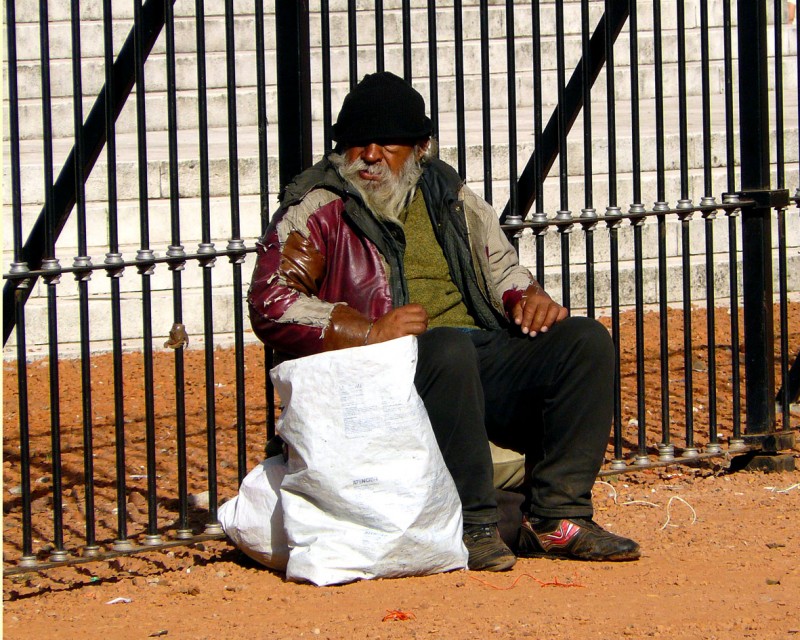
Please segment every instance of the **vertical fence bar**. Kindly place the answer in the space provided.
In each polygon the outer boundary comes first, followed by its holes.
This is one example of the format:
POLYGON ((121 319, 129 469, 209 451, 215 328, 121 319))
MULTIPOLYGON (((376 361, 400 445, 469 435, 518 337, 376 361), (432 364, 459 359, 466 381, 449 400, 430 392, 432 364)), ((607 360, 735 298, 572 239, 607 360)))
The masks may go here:
POLYGON ((330 37, 330 17, 329 4, 328 0, 321 0, 320 18, 321 26, 322 61, 322 77, 324 146, 326 155, 332 150, 331 138, 332 123, 331 70, 331 56, 330 52, 331 48, 330 37))
POLYGON ((654 57, 654 93, 656 136, 656 178, 657 200, 654 204, 654 211, 669 209, 665 194, 665 178, 666 172, 665 168, 664 115, 664 92, 662 30, 661 0, 654 0, 653 5, 654 57))
MULTIPOLYGON (((49 391, 51 422, 51 448, 53 479, 54 505, 61 505, 62 482, 63 476, 61 449, 61 427, 59 385, 58 327, 56 310, 57 302, 56 288, 60 280, 58 273, 45 275, 45 279, 48 289, 48 347, 49 369, 49 391)), ((36 563, 36 556, 32 554, 32 547, 30 481, 29 434, 21 432, 20 453, 23 508, 23 554, 19 566, 28 566, 36 563)), ((60 513, 54 520, 55 533, 54 538, 55 548, 58 553, 57 557, 67 557, 63 552, 63 520, 60 513)), ((49 261, 45 259, 43 266, 49 261)))
MULTIPOLYGON (((738 241, 737 237, 738 225, 738 210, 727 211, 729 246, 728 258, 729 264, 729 295, 730 305, 731 364, 732 410, 733 416, 732 435, 729 441, 729 450, 735 451, 744 447, 741 430, 741 382, 740 361, 739 292, 738 241)), ((731 192, 726 195, 724 202, 732 203, 738 201, 738 195, 731 192)))
POLYGON ((99 547, 96 543, 94 495, 94 481, 91 376, 91 351, 89 329, 89 307, 88 282, 91 277, 91 260, 87 254, 85 193, 84 184, 84 154, 82 128, 83 122, 80 23, 80 7, 79 0, 71 0, 71 27, 73 99, 75 168, 75 199, 77 219, 78 245, 78 256, 74 259, 75 277, 78 282, 79 302, 82 403, 82 418, 83 434, 86 544, 82 553, 86 556, 96 555, 99 551, 99 547))
MULTIPOLYGON (((645 218, 632 218, 634 238, 634 272, 636 309, 635 313, 636 359, 637 413, 638 452, 634 459, 635 463, 641 465, 649 464, 646 437, 644 334, 643 242, 642 237, 645 218)), ((630 0, 629 5, 629 28, 630 34, 629 43, 631 110, 631 167, 633 183, 633 202, 629 208, 629 214, 634 215, 644 213, 645 209, 642 203, 641 184, 639 101, 639 78, 638 13, 636 0, 630 0)))
MULTIPOLYGON (((717 399, 716 392, 717 386, 716 361, 715 280, 714 247, 714 222, 716 215, 714 210, 704 210, 703 214, 705 230, 705 264, 706 282, 707 350, 708 400, 709 440, 705 448, 707 453, 715 454, 720 453, 721 449, 718 440, 717 409, 717 399)), ((714 198, 710 197, 711 202, 706 204, 714 204, 714 198)), ((704 195, 703 200, 707 201, 709 197, 704 195)))
POLYGON ((145 437, 148 516, 147 532, 144 537, 143 545, 156 545, 161 543, 161 536, 158 531, 157 512, 157 492, 155 434, 154 384, 152 330, 152 298, 150 277, 154 271, 154 253, 149 246, 149 208, 147 179, 148 175, 143 38, 140 0, 134 0, 135 68, 137 137, 138 156, 140 247, 136 255, 137 268, 141 277, 142 291, 143 346, 145 410, 145 437))
POLYGON ((189 539, 192 533, 188 520, 188 492, 187 469, 184 347, 189 343, 183 321, 182 276, 185 265, 186 253, 181 243, 180 220, 179 159, 177 137, 176 59, 173 6, 171 2, 165 2, 165 28, 166 50, 169 180, 171 242, 166 255, 172 259, 167 263, 172 275, 173 323, 169 339, 164 346, 174 350, 174 373, 176 440, 176 454, 178 474, 178 503, 179 515, 175 534, 178 539, 189 539))
POLYGON ((412 64, 412 47, 411 24, 411 19, 410 0, 402 0, 402 33, 403 55, 403 71, 404 79, 411 84, 413 75, 412 64))
POLYGON ((619 315, 620 307, 619 284, 619 251, 618 234, 621 216, 619 207, 609 205, 606 210, 605 219, 609 232, 610 245, 611 297, 611 308, 612 338, 616 352, 615 365, 614 391, 613 436, 613 458, 610 465, 611 470, 626 469, 622 448, 622 426, 620 384, 620 322, 619 315))
POLYGON ((649 465, 649 459, 647 451, 646 428, 645 393, 644 329, 643 314, 644 299, 643 288, 643 247, 642 230, 645 218, 631 219, 634 236, 634 269, 636 312, 635 318, 637 413, 638 450, 633 463, 641 466, 649 465))
MULTIPOLYGON (((709 440, 705 448, 707 453, 718 454, 721 450, 718 440, 717 426, 716 367, 715 275, 714 252, 714 221, 716 217, 715 210, 704 209, 703 214, 705 231, 706 283, 707 355, 709 436, 709 440)), ((708 8, 706 3, 700 3, 701 29, 702 116, 704 192, 699 205, 706 207, 715 205, 715 199, 713 195, 711 133, 711 108, 709 66, 709 27, 708 8)))
MULTIPOLYGON (((532 8, 531 12, 533 47, 533 75, 534 97, 533 111, 534 119, 534 154, 536 191, 535 211, 531 220, 538 225, 532 229, 535 236, 536 258, 536 280, 545 288, 545 238, 547 231, 547 216, 544 211, 545 202, 543 189, 544 181, 543 168, 544 164, 542 144, 543 140, 543 122, 542 103, 543 99, 542 82, 542 61, 540 11, 540 0, 532 0, 532 8)), ((521 217, 513 220, 505 219, 508 223, 521 222, 521 217)))
MULTIPOLYGON (((609 205, 617 208, 617 177, 616 148, 615 77, 615 69, 612 25, 610 19, 605 19, 606 81, 607 132, 608 146, 608 179, 609 205)), ((605 0, 605 14, 608 18, 611 14, 611 0, 605 0)))
POLYGON ((774 0, 774 65, 775 121, 776 165, 776 188, 781 189, 785 188, 785 141, 784 118, 783 75, 783 59, 782 10, 786 0, 774 0))
MULTIPOLYGON (((281 124, 278 131, 280 187, 285 186, 295 176, 312 164, 312 151, 309 34, 309 12, 307 0, 276 0, 275 4, 278 114, 278 120, 281 124)), ((351 73, 351 87, 355 76, 351 73)))
POLYGON ((462 179, 466 179, 466 150, 464 76, 463 43, 463 27, 462 4, 461 0, 454 0, 453 5, 454 16, 455 62, 456 123, 457 153, 458 172, 462 179))
MULTIPOLYGON (((518 174, 517 151, 516 92, 516 68, 515 45, 514 0, 506 0, 506 44, 507 78, 508 118, 509 178, 509 197, 508 210, 513 219, 519 219, 518 202, 518 187, 517 180, 518 174)), ((487 151, 491 153, 491 149, 487 151)))
POLYGON ((766 4, 738 0, 739 81, 741 85, 751 87, 746 96, 740 93, 739 108, 741 187, 746 197, 751 195, 756 201, 756 205, 742 208, 742 230, 746 405, 746 434, 756 436, 772 431, 775 423, 774 392, 774 347, 771 234, 770 159, 770 134, 767 59, 768 54, 766 4))
MULTIPOLYGON (((15 8, 16 0, 6 0, 6 26, 8 81, 8 97, 9 143, 12 205, 13 243, 14 259, 10 267, 11 273, 28 273, 28 268, 23 259, 22 218, 21 162, 20 157, 19 107, 16 38, 16 13, 15 8)), ((17 288, 22 288, 28 284, 24 279, 19 281, 17 288)), ((19 377, 20 382, 27 381, 27 372, 19 377)), ((25 360, 23 356, 22 369, 25 370, 25 360)), ((25 410, 27 413, 27 398, 25 397, 25 410)), ((23 400, 22 393, 19 401, 23 400)), ((25 350, 23 345, 23 355, 25 350)))
MULTIPOLYGON (((666 253, 666 215, 661 213, 657 215, 658 258, 659 323, 660 327, 659 352, 661 391, 661 441, 658 446, 660 462, 668 462, 674 459, 674 446, 671 442, 669 401, 670 395, 669 368, 668 310, 667 258, 666 253)), ((656 206, 660 206, 657 201, 656 206)))
MULTIPOLYGON (((203 531, 210 534, 221 532, 221 528, 217 520, 216 430, 215 388, 212 286, 212 270, 216 260, 216 252, 211 241, 210 226, 211 222, 209 173, 208 168, 208 129, 204 125, 207 119, 205 63, 200 61, 205 55, 204 0, 196 0, 196 21, 198 68, 198 93, 200 166, 201 178, 201 242, 196 250, 200 256, 198 264, 202 271, 205 383, 207 459, 208 520, 203 531)), ((276 27, 279 22, 279 4, 276 2, 276 27)))
POLYGON ((348 0, 347 9, 348 35, 349 77, 350 89, 352 90, 358 82, 359 78, 358 73, 358 49, 356 4, 356 0, 348 0))
POLYGON ((428 30, 429 83, 430 85, 429 106, 433 135, 438 137, 439 129, 439 112, 438 89, 438 58, 436 4, 435 0, 430 0, 427 4, 428 30))
MULTIPOLYGON (((42 262, 42 267, 47 273, 44 278, 47 288, 48 336, 49 382, 51 429, 51 445, 54 498, 57 492, 60 497, 54 501, 54 505, 59 502, 62 489, 61 432, 57 303, 57 286, 60 281, 60 268, 55 249, 57 223, 53 200, 52 106, 51 101, 49 42, 49 16, 47 0, 40 0, 39 6, 40 36, 40 54, 42 89, 44 188, 46 218, 45 233, 45 258, 42 262)), ((35 564, 36 558, 32 549, 29 442, 27 432, 20 444, 23 514, 23 553, 20 566, 35 564)), ((58 515, 59 529, 55 538, 55 549, 63 550, 63 532, 58 515)))
POLYGON ((581 0, 581 45, 583 62, 581 80, 583 100, 584 193, 584 207, 581 211, 581 223, 584 231, 586 272, 585 279, 587 317, 596 317, 595 302, 595 269, 594 246, 594 231, 596 226, 597 214, 593 204, 593 153, 591 87, 592 86, 591 71, 592 66, 590 42, 589 0, 581 0))
MULTIPOLYGON (((270 219, 269 208, 269 167, 266 104, 266 90, 264 18, 263 0, 255 0, 255 37, 256 45, 258 117, 259 145, 259 162, 261 217, 260 236, 264 235, 270 219)), ((324 83, 323 94, 324 132, 323 136, 326 155, 330 149, 330 65, 328 47, 323 46, 323 57, 328 55, 328 82, 324 83)), ((271 438, 270 430, 274 428, 274 393, 269 384, 265 384, 267 414, 266 439, 271 438)), ((268 354, 271 362, 272 350, 264 344, 265 360, 268 354)), ((323 26, 323 39, 326 33, 324 28, 325 22, 321 8, 320 19, 323 26)), ((265 371, 269 382, 269 366, 265 371)))
POLYGON ((707 2, 700 2, 700 8, 701 28, 700 32, 701 42, 701 78, 702 112, 703 165, 704 191, 700 206, 707 206, 715 204, 713 194, 712 171, 713 166, 711 144, 711 105, 709 59, 709 23, 707 2))
POLYGON ((611 464, 612 469, 625 468, 622 451, 621 384, 620 377, 620 328, 619 313, 620 309, 619 286, 619 258, 618 235, 621 213, 617 200, 616 125, 615 102, 615 71, 612 26, 609 17, 611 13, 611 0, 605 0, 605 34, 607 129, 608 149, 608 181, 609 201, 605 215, 609 233, 610 248, 612 336, 615 348, 614 402, 613 423, 613 439, 614 457, 611 464))
MULTIPOLYGON (((198 139, 200 178, 200 214, 201 242, 197 249, 198 254, 214 254, 214 247, 210 240, 209 226, 211 214, 208 154, 208 111, 206 81, 206 73, 205 4, 204 0, 195 0, 195 38, 197 42, 197 105, 198 139)), ((206 430, 209 446, 207 453, 208 466, 209 508, 211 505, 211 487, 216 488, 216 450, 212 450, 216 443, 214 435, 215 411, 213 401, 209 405, 208 400, 209 393, 208 386, 211 379, 211 395, 213 396, 213 357, 209 362, 209 346, 208 342, 209 332, 209 310, 204 303, 208 300, 210 282, 209 263, 213 264, 213 258, 201 258, 198 263, 203 272, 203 334, 206 339, 205 352, 206 380, 206 430), (209 377, 209 363, 212 368, 212 372, 209 377)), ((206 525, 205 532, 216 531, 216 514, 209 510, 209 521, 206 525)), ((276 3, 274 20, 278 23, 278 7, 276 3)))
MULTIPOLYGON (((795 17, 795 50, 800 53, 800 28, 797 28, 800 18, 795 17)), ((798 185, 795 191, 794 196, 796 205, 800 207, 800 162, 798 162, 798 168, 797 173, 798 185)), ((800 64, 796 64, 795 67, 796 71, 795 86, 800 87, 800 64)), ((798 147, 800 147, 800 108, 797 109, 797 118, 798 130, 797 139, 798 147)))
POLYGON ((202 269, 204 312, 206 425, 207 451, 207 473, 209 508, 209 519, 205 528, 205 533, 212 534, 220 533, 222 529, 217 520, 217 473, 215 379, 214 350, 213 299, 213 281, 212 270, 216 261, 214 246, 210 241, 209 224, 209 219, 204 219, 203 224, 203 241, 198 248, 198 253, 206 255, 199 261, 202 269))
POLYGON ((789 343, 788 310, 787 275, 787 248, 786 225, 786 208, 780 208, 777 213, 778 251, 779 274, 780 324, 780 350, 781 392, 777 400, 781 410, 781 431, 787 431, 791 430, 790 409, 790 393, 791 385, 789 379, 789 343))
MULTIPOLYGON (((490 42, 488 14, 488 0, 481 0, 479 8, 481 41, 481 80, 482 114, 483 168, 484 199, 490 204, 493 200, 492 169, 492 142, 491 93, 490 54, 489 50, 490 42)), ((509 73, 509 83, 514 80, 509 73)))
POLYGON ((565 120, 565 54, 564 7, 562 2, 555 2, 556 26, 556 56, 557 78, 557 98, 558 102, 557 115, 559 169, 560 213, 569 210, 567 127, 565 120))
POLYGON ((686 61, 685 12, 684 0, 677 0, 676 4, 677 10, 678 84, 679 124, 679 148, 680 198, 679 207, 692 206, 689 196, 688 154, 687 113, 686 61))
POLYGON ((381 72, 385 71, 384 40, 383 1, 381 0, 376 0, 375 5, 375 41, 376 49, 375 53, 376 57, 376 71, 381 72))
POLYGON ((127 524, 126 453, 125 449, 124 388, 122 345, 120 279, 124 271, 122 255, 119 251, 118 228, 116 141, 114 82, 113 14, 111 0, 103 0, 104 50, 104 65, 106 96, 104 108, 104 119, 106 130, 107 193, 108 217, 108 250, 104 261, 111 288, 112 357, 113 367, 115 460, 116 474, 117 529, 116 538, 112 546, 115 551, 130 551, 134 544, 128 539, 127 524))
MULTIPOLYGON (((786 260, 785 209, 780 207, 777 211, 778 224, 779 297, 780 301, 779 313, 780 333, 780 352, 781 396, 776 399, 781 411, 782 420, 780 429, 788 431, 790 427, 789 410, 789 386, 788 382, 789 362, 788 323, 788 298, 786 288, 786 260)), ((782 0, 774 0, 774 45, 775 49, 774 64, 775 110, 776 168, 776 188, 785 189, 785 146, 783 80, 783 46, 781 16, 784 3, 782 0)))
POLYGON ((228 151, 230 203, 231 237, 226 247, 229 252, 229 259, 233 273, 234 350, 236 397, 237 459, 238 481, 240 485, 247 472, 244 361, 244 328, 242 298, 242 266, 245 254, 244 242, 241 238, 239 198, 236 81, 236 63, 234 29, 234 11, 233 0, 225 0, 227 89, 228 97, 227 105, 228 151))
MULTIPOLYGON (((666 242, 666 215, 660 212, 657 216, 658 255, 658 291, 660 336, 659 341, 660 353, 661 411, 661 441, 658 446, 660 462, 668 462, 674 459, 674 447, 671 442, 670 425, 669 391, 668 296, 666 242)), ((652 209, 658 212, 670 210, 666 200, 665 189, 664 93, 661 0, 654 0, 653 6, 654 56, 654 91, 656 138, 656 179, 657 199, 652 209)))
MULTIPOLYGON (((23 546, 20 566, 36 564, 36 559, 32 552, 29 450, 29 426, 27 356, 25 314, 22 291, 29 286, 29 281, 21 279, 16 286, 14 296, 16 331, 17 369, 19 391, 18 400, 20 444, 20 463, 23 517, 22 522, 23 546)), ((6 0, 6 28, 8 59, 9 137, 9 149, 11 158, 12 206, 14 250, 14 261, 11 266, 11 272, 24 273, 28 271, 27 263, 22 260, 22 218, 21 201, 22 197, 19 138, 19 110, 16 37, 16 0, 6 0)), ((53 555, 58 554, 58 560, 65 558, 61 533, 60 487, 56 495, 55 473, 53 479, 55 545, 53 555)))
POLYGON ((555 6, 556 12, 556 35, 558 118, 557 122, 559 146, 559 169, 560 207, 556 214, 556 220, 565 223, 558 226, 561 254, 562 303, 566 308, 571 308, 570 281, 571 276, 570 263, 570 239, 572 214, 569 208, 568 160, 566 111, 565 82, 565 45, 564 12, 563 3, 557 2, 555 6))
POLYGON ((684 457, 694 457, 699 453, 694 444, 693 387, 693 369, 691 283, 690 223, 692 216, 692 201, 689 196, 687 80, 686 75, 685 9, 684 0, 678 0, 676 4, 677 10, 678 80, 680 167, 680 188, 681 196, 677 204, 681 227, 681 235, 683 326, 684 392, 685 433, 686 445, 683 453, 684 457))
POLYGON ((692 327, 691 262, 690 225, 692 217, 691 202, 683 199, 678 204, 681 229, 681 258, 684 341, 683 342, 684 404, 685 436, 686 444, 682 456, 687 457, 696 457, 699 452, 694 445, 693 367, 692 327))
MULTIPOLYGON (((741 394, 739 316, 739 264, 737 232, 738 226, 737 222, 739 209, 726 210, 728 225, 729 249, 729 281, 731 353, 732 374, 731 378, 733 419, 732 436, 729 442, 729 450, 740 450, 745 446, 741 436, 741 394)), ((723 5, 724 88, 725 107, 726 161, 727 192, 723 197, 723 201, 727 203, 739 202, 739 197, 736 193, 736 183, 734 137, 733 69, 731 0, 724 0, 723 5)))
MULTIPOLYGON (((309 9, 307 0, 276 0, 275 5, 275 31, 278 96, 278 119, 281 125, 278 131, 279 188, 286 185, 291 179, 312 163, 311 100, 309 9)), ((329 48, 324 43, 330 44, 329 5, 327 0, 322 0, 320 16, 323 42, 323 78, 327 77, 328 82, 323 82, 323 108, 325 120, 325 149, 330 151, 331 129, 330 61, 329 48)), ((267 375, 266 391, 268 412, 267 439, 275 435, 275 412, 274 389, 267 375)), ((272 368, 274 355, 270 349, 265 349, 264 353, 266 372, 272 368)), ((354 86, 354 76, 351 69, 350 86, 354 86)))
MULTIPOLYGON (((254 8, 255 16, 255 39, 257 114, 257 129, 259 156, 259 180, 260 190, 261 234, 265 232, 269 219, 269 172, 268 149, 268 127, 266 101, 265 37, 264 30, 264 11, 263 0, 255 0, 254 8)), ((330 87, 330 78, 326 86, 330 87)), ((326 118, 326 124, 330 118, 326 118)), ((326 142, 329 137, 325 136, 326 142)))

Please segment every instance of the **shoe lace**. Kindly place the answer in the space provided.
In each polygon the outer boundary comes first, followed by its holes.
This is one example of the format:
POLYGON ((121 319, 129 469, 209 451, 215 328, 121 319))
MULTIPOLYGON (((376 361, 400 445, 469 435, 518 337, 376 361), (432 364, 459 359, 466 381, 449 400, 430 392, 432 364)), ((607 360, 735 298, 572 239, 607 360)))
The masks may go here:
POLYGON ((465 528, 464 535, 469 537, 472 540, 476 542, 481 539, 494 537, 495 525, 489 524, 485 525, 471 525, 465 528))

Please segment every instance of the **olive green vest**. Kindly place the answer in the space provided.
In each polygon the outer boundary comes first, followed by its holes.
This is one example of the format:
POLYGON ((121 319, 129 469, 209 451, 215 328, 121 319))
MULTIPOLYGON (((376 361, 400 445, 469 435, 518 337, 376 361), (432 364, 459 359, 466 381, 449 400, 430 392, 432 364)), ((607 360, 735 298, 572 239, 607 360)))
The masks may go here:
POLYGON ((404 272, 407 281, 410 301, 422 305, 428 313, 430 328, 443 326, 477 328, 476 322, 469 314, 459 291, 453 282, 444 254, 436 238, 421 190, 417 189, 412 201, 399 217, 404 226, 406 245, 404 257, 404 272))

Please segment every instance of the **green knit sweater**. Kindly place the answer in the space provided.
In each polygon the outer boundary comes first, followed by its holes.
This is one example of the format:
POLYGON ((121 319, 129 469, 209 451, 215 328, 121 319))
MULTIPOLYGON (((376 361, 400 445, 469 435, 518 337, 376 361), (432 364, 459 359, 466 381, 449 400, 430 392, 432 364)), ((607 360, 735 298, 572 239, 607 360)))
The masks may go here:
POLYGON ((441 248, 436 238, 421 190, 417 190, 407 209, 401 214, 400 219, 404 226, 406 245, 404 260, 404 269, 409 291, 410 301, 422 305, 428 313, 430 328, 444 326, 474 328, 478 326, 468 312, 461 295, 451 278, 449 268, 441 248))

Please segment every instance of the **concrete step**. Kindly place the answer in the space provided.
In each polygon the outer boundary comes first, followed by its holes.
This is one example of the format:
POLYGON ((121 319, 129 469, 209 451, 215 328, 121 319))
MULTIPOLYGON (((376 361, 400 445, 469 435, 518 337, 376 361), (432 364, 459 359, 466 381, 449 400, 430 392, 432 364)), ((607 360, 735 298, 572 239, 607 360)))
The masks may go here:
MULTIPOLYGON (((195 89, 197 85, 197 55, 188 43, 194 42, 194 36, 187 33, 176 53, 176 83, 178 91, 195 89)), ((62 56, 52 55, 50 62, 51 80, 50 91, 53 98, 72 96, 74 89, 72 77, 71 46, 67 42, 62 56)), ((256 86, 254 44, 242 35, 237 35, 235 47, 237 86, 241 88, 256 86)), ((41 97, 41 67, 36 50, 34 57, 19 56, 18 71, 19 94, 21 99, 41 97)), ((85 96, 96 96, 104 81, 104 58, 101 50, 94 55, 82 50, 82 88, 85 96)), ((222 47, 206 49, 207 88, 221 88, 227 85, 225 56, 226 48, 223 40, 222 47)), ((149 91, 166 91, 166 61, 164 52, 156 48, 146 62, 145 79, 149 91)), ((349 82, 349 54, 347 42, 330 46, 332 82, 349 82)), ((437 63, 440 76, 447 77, 455 74, 455 45, 452 39, 440 39, 437 44, 437 63)), ((464 41, 463 54, 465 77, 480 75, 482 47, 478 39, 464 41)), ((516 35, 515 64, 517 72, 531 72, 533 67, 533 44, 529 36, 516 35)), ((429 71, 429 54, 427 40, 412 43, 412 75, 416 78, 427 78, 429 71)), ((494 39, 489 42, 490 71, 492 75, 506 75, 507 53, 505 39, 494 39)), ((639 33, 637 61, 641 68, 654 64, 654 37, 652 32, 639 33)), ((709 30, 709 57, 713 70, 722 66, 723 29, 712 26, 709 30)), ((668 71, 678 60, 677 33, 668 31, 662 37, 662 62, 668 71)), ((700 33, 696 30, 686 33, 685 58, 689 65, 699 64, 702 59, 700 33)), ((557 67, 556 44, 553 38, 540 41, 541 66, 544 72, 554 72, 557 67)), ((615 66, 619 69, 628 68, 630 60, 630 44, 627 32, 623 32, 615 45, 615 66)), ((565 43, 565 63, 568 74, 574 68, 581 56, 580 36, 570 36, 565 43)), ((403 69, 402 42, 387 42, 384 52, 386 68, 403 69)), ((375 49, 361 42, 358 57, 359 75, 375 68, 375 49)), ((275 51, 269 47, 265 53, 268 86, 276 84, 275 51)), ((322 52, 320 48, 311 48, 311 65, 313 70, 322 69, 322 52)), ((796 39, 785 39, 783 45, 784 55, 796 55, 796 39)), ((245 25, 236 29, 235 34, 249 33, 245 25)), ((321 79, 316 70, 312 82, 319 83, 321 79)), ((102 31, 92 39, 102 38, 102 31)))
MULTIPOLYGON (((616 110, 616 171, 623 175, 632 172, 635 166, 645 175, 657 169, 657 135, 654 103, 648 100, 639 102, 640 143, 638 163, 633 160, 630 103, 622 99, 616 110)), ((200 196, 199 133, 190 123, 178 130, 178 178, 181 197, 190 198, 200 196)), ((237 137, 239 194, 258 194, 260 187, 258 133, 255 126, 239 122, 237 137)), ((41 141, 25 140, 20 145, 22 172, 22 203, 26 208, 39 209, 44 201, 44 182, 41 141)), ((135 200, 139 198, 137 134, 121 132, 116 136, 118 200, 135 200)), ((147 135, 148 197, 156 199, 169 197, 168 137, 164 131, 152 131, 147 135)), ((229 144, 227 126, 212 126, 207 132, 211 196, 221 196, 229 193, 229 144)), ((480 181, 484 171, 484 125, 481 111, 467 111, 465 115, 467 174, 473 181, 480 181)), ((504 110, 491 111, 489 125, 492 147, 492 173, 495 181, 504 182, 509 176, 508 133, 508 115, 504 110)), ((695 97, 686 103, 688 169, 695 174, 704 166, 701 99, 695 97)), ((665 122, 664 141, 666 170, 678 170, 680 157, 679 108, 677 99, 664 100, 665 122)), ((596 177, 608 172, 608 148, 605 109, 592 110, 592 170, 596 177)), ((716 96, 710 114, 712 165, 719 174, 726 161, 726 138, 723 105, 716 96)), ((517 176, 521 172, 534 150, 532 113, 521 110, 516 121, 517 176)), ((567 170, 572 179, 579 179, 584 171, 583 116, 576 121, 568 139, 567 170)), ((798 160, 797 124, 797 93, 793 101, 788 98, 784 101, 784 149, 786 162, 792 163, 798 160)), ((453 165, 459 163, 456 152, 458 120, 451 114, 441 114, 439 136, 442 157, 453 165)), ((87 183, 86 202, 106 202, 106 157, 103 151, 87 183)), ((269 156, 267 168, 269 184, 278 186, 277 129, 271 125, 267 132, 269 156)), ((53 141, 53 166, 57 175, 72 146, 72 139, 63 138, 53 141)), ((321 125, 315 128, 314 158, 322 155, 321 125)), ((7 163, 4 167, 5 199, 10 200, 10 169, 7 163)), ((776 135, 773 131, 771 146, 776 149, 776 135)), ((738 138, 732 141, 738 156, 738 138)), ((558 163, 550 173, 555 177, 558 163)))
MULTIPOLYGON (((42 135, 42 105, 40 99, 28 98, 19 102, 20 137, 24 140, 40 140, 42 135)), ((164 131, 168 129, 167 95, 165 91, 147 89, 145 100, 146 127, 148 131, 164 131)), ((53 138, 70 138, 74 136, 73 98, 67 96, 51 101, 53 138)), ((209 87, 206 94, 208 127, 214 128, 227 126, 228 116, 227 90, 223 87, 209 87)), ((237 128, 257 125, 257 93, 255 87, 243 86, 236 91, 237 128)), ((177 93, 177 115, 179 129, 196 129, 198 120, 198 98, 196 90, 182 90, 177 93)), ((445 119, 457 109, 456 84, 452 77, 441 77, 438 83, 439 119, 445 119)), ((515 88, 517 109, 533 108, 534 85, 531 73, 518 71, 515 88)), ((481 110, 483 85, 479 76, 464 76, 465 110, 481 110)), ((493 74, 489 84, 490 103, 493 109, 505 108, 508 103, 508 88, 505 74, 493 74)), ((116 124, 116 129, 119 134, 136 132, 136 102, 134 93, 128 100, 116 124)), ((557 73, 552 71, 544 73, 542 78, 543 108, 546 112, 553 109, 557 92, 557 73)), ((638 87, 640 100, 653 99, 655 92, 654 68, 640 66, 638 87)), ((691 100, 701 95, 702 73, 700 64, 689 64, 686 69, 687 98, 691 100)), ((617 101, 631 100, 630 68, 617 68, 615 74, 615 95, 617 101)), ((663 70, 663 91, 665 98, 676 98, 679 94, 677 66, 666 65, 663 70)), ((712 99, 722 100, 725 84, 724 69, 720 64, 710 68, 709 82, 712 99)), ((592 91, 592 103, 598 110, 606 108, 606 75, 602 71, 592 91)), ((332 112, 335 116, 349 88, 349 81, 332 82, 331 91, 332 112)), ((268 84, 265 91, 268 122, 277 121, 277 86, 268 84)), ((321 121, 323 117, 322 87, 318 84, 312 87, 312 120, 321 121)), ((783 79, 786 96, 797 92, 797 76, 791 72, 791 60, 786 65, 783 79)), ((415 87, 430 101, 430 84, 424 76, 414 79, 415 87)), ((82 104, 84 119, 88 114, 95 99, 86 97, 82 104)), ((7 140, 8 106, 4 103, 4 132, 7 140)), ((158 85, 155 74, 146 76, 146 83, 152 79, 154 85, 158 85)), ((770 88, 774 88, 774 73, 770 70, 770 88)))

